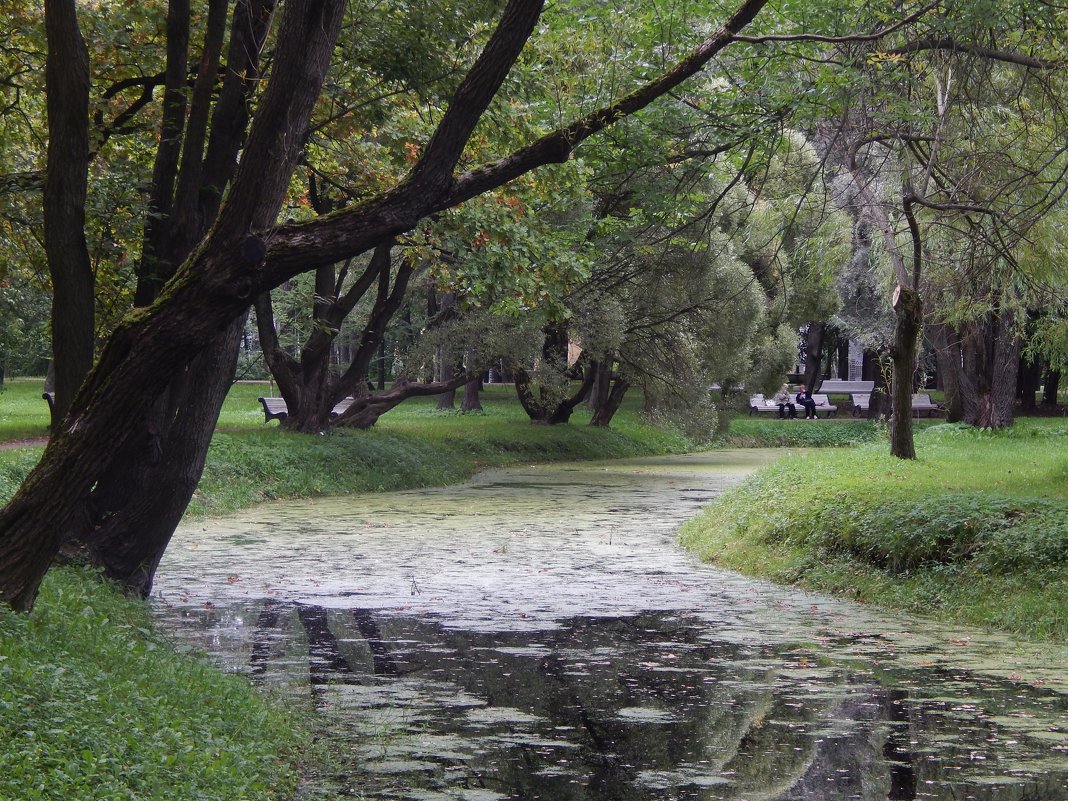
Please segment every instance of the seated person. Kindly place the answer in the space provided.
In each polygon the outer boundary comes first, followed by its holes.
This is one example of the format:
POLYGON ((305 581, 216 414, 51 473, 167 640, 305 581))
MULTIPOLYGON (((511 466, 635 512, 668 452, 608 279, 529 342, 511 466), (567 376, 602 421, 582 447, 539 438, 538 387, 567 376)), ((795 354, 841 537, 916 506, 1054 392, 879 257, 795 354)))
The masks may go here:
POLYGON ((783 384, 781 388, 773 397, 773 402, 778 404, 779 414, 779 419, 784 419, 788 408, 790 418, 797 419, 796 407, 790 398, 789 388, 789 384, 783 384))
POLYGON ((806 385, 801 384, 795 398, 795 402, 799 405, 805 407, 805 419, 816 419, 817 417, 815 410, 817 404, 812 397, 811 393, 807 390, 806 385))

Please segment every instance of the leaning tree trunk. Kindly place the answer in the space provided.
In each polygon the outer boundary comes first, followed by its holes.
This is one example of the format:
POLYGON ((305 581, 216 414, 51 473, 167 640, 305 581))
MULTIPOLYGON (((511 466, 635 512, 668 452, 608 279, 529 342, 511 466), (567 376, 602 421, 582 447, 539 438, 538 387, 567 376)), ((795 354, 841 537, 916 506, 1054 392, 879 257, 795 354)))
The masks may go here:
MULTIPOLYGON (((80 389, 60 431, 53 435, 40 463, 0 515, 0 595, 15 608, 31 608, 43 576, 63 540, 91 514, 91 491, 114 465, 115 456, 129 440, 131 422, 144 420, 175 375, 215 341, 218 334, 247 310, 266 254, 266 243, 248 232, 265 230, 274 223, 284 197, 306 125, 323 80, 343 14, 343 0, 287 2, 276 49, 275 71, 286 79, 269 82, 236 179, 211 234, 149 314, 132 314, 117 326, 95 369, 80 389)), ((192 492, 175 500, 185 506, 192 492)))
POLYGON ((372 394, 368 393, 356 398, 346 411, 333 421, 332 425, 362 429, 371 428, 383 414, 410 398, 440 395, 443 392, 453 390, 470 380, 470 375, 465 372, 455 377, 449 382, 415 382, 402 377, 395 380, 389 390, 382 393, 372 394))
MULTIPOLYGON (((144 442, 148 449, 142 457, 119 466, 120 474, 128 473, 124 494, 113 499, 117 504, 109 504, 101 494, 101 485, 92 495, 92 508, 98 519, 98 526, 88 539, 88 549, 93 562, 103 567, 107 576, 121 585, 129 593, 147 597, 151 591, 155 571, 200 479, 218 415, 233 379, 244 323, 243 317, 235 321, 216 343, 195 360, 178 389, 177 412, 161 440, 144 442), (136 475, 123 470, 124 466, 136 467, 136 475), (110 515, 108 505, 112 506, 119 512, 110 515)), ((115 481, 105 485, 114 488, 115 481)))
POLYGON ((890 425, 890 438, 891 454, 899 458, 916 459, 913 430, 912 411, 912 390, 923 318, 922 301, 918 293, 899 284, 894 293, 892 305, 896 316, 896 322, 891 355, 893 362, 892 396, 893 400, 893 412, 890 425))
MULTIPOLYGON (((154 170, 135 304, 149 305, 199 241, 222 204, 219 188, 228 184, 235 171, 248 119, 246 104, 259 82, 258 52, 269 29, 275 0, 240 0, 234 11, 229 56, 231 70, 219 91, 216 80, 226 28, 227 0, 210 0, 202 54, 186 117, 189 6, 181 1, 170 4, 167 21, 167 65, 161 139, 154 170), (208 146, 209 111, 214 101, 215 131, 208 146)), ((72 544, 87 548, 91 560, 130 593, 148 594, 160 558, 200 478, 219 411, 232 382, 244 316, 212 339, 188 367, 174 371, 166 387, 143 415, 128 419, 127 443, 115 447, 114 457, 95 483, 87 504, 87 512, 68 533, 72 544)))

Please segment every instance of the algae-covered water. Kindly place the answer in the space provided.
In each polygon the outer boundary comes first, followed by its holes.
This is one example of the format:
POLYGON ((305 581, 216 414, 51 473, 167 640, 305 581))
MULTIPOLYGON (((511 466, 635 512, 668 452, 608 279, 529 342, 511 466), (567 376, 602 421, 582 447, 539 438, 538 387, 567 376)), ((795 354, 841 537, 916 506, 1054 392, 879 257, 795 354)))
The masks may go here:
POLYGON ((849 603, 782 588, 698 564, 675 544, 676 527, 711 499, 775 453, 747 451, 492 471, 456 487, 263 506, 240 516, 188 525, 179 532, 158 573, 156 607, 162 624, 224 665, 318 704, 329 724, 325 735, 344 739, 358 755, 336 778, 339 794, 392 799, 891 799, 1068 800, 1068 646, 1030 644, 919 620, 884 616, 849 603))

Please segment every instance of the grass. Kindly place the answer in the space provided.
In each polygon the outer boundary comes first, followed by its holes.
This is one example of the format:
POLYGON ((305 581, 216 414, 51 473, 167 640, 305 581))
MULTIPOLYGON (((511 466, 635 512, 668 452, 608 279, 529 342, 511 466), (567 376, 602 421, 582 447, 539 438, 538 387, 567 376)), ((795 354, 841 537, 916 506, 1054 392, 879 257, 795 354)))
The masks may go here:
POLYGON ((40 378, 8 378, 4 383, 0 395, 0 441, 7 441, 43 437, 48 434, 49 416, 47 403, 42 397, 44 380, 40 378))
POLYGON ((180 652, 154 632, 147 605, 124 598, 101 581, 66 567, 49 572, 34 612, 29 615, 0 610, 0 798, 26 801, 79 799, 157 801, 188 799, 232 801, 287 798, 298 783, 295 765, 308 736, 290 712, 270 703, 241 677, 223 674, 205 662, 180 652))
POLYGON ((683 543, 705 559, 734 569, 911 612, 929 613, 949 620, 992 627, 1023 635, 1068 640, 1068 461, 1068 425, 1062 420, 1033 418, 1020 421, 1007 432, 986 432, 958 425, 936 424, 917 436, 918 460, 904 461, 890 457, 884 444, 798 454, 779 460, 727 494, 683 528, 683 543))

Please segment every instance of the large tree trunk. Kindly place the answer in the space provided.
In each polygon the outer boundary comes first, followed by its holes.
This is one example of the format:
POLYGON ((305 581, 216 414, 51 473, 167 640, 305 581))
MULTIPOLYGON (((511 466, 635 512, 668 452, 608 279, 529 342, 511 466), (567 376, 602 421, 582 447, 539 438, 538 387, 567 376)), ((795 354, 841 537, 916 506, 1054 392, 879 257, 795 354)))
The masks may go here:
POLYGON ((826 328, 826 324, 822 322, 811 322, 808 327, 806 333, 806 354, 804 374, 804 382, 809 391, 815 392, 820 381, 820 371, 826 328))
POLYGON ((964 420, 963 398, 961 386, 963 366, 963 359, 960 336, 953 328, 945 324, 932 326, 932 337, 940 379, 944 393, 944 404, 947 422, 958 422, 964 420))
POLYGON ((598 427, 608 427, 614 415, 618 410, 630 386, 629 382, 619 375, 613 377, 611 361, 595 361, 590 369, 596 371, 596 384, 608 390, 601 392, 594 405, 590 425, 598 427))
POLYGON ((48 0, 45 4, 45 24, 49 56, 46 70, 47 110, 49 135, 43 214, 46 255, 53 286, 52 324, 52 344, 55 368, 55 397, 51 424, 54 433, 69 409, 76 392, 91 368, 94 354, 94 280, 85 237, 85 214, 89 158, 89 101, 90 85, 88 53, 78 25, 75 0, 48 0))
MULTIPOLYGON (((146 452, 139 458, 119 465, 120 478, 127 478, 122 495, 116 498, 104 499, 101 485, 92 494, 92 507, 99 527, 88 536, 88 548, 93 562, 103 567, 107 576, 121 584, 127 592, 147 597, 151 590, 155 571, 199 481, 222 403, 232 383, 244 322, 242 317, 220 336, 220 340, 194 361, 180 385, 173 388, 178 393, 177 410, 161 438, 154 437, 143 443, 146 452)), ((112 480, 106 486, 113 488, 117 485, 112 480)))
POLYGON ((1058 397, 1059 385, 1061 374, 1060 370, 1050 367, 1047 372, 1043 390, 1043 405, 1054 406, 1058 403, 1058 397))
POLYGON ((912 390, 923 318, 922 300, 917 292, 899 285, 895 291, 892 305, 896 316, 896 322, 891 355, 893 362, 893 376, 892 385, 893 409, 890 425, 890 436, 891 454, 899 458, 916 459, 912 419, 912 390))
MULTIPOLYGON (((185 120, 189 7, 185 0, 170 3, 168 18, 168 60, 161 143, 154 167, 150 203, 154 213, 147 217, 135 302, 139 305, 151 304, 178 264, 185 260, 218 212, 222 193, 208 188, 225 186, 233 175, 247 122, 246 102, 259 83, 258 53, 268 31, 275 0, 242 0, 236 7, 230 46, 229 72, 214 108, 215 136, 204 151, 226 24, 227 0, 211 0, 198 77, 193 90, 189 118, 185 120), (184 144, 174 139, 184 127, 184 144), (180 177, 176 171, 182 149, 180 177)), ((87 513, 68 534, 72 542, 88 549, 90 557, 112 579, 133 593, 146 594, 150 589, 154 571, 199 480, 220 407, 231 384, 243 325, 243 316, 207 346, 188 368, 176 370, 166 388, 142 416, 128 420, 128 439, 98 479, 89 499, 87 513)))
MULTIPOLYGON (((479 369, 478 376, 468 381, 464 386, 464 391, 461 406, 461 413, 483 411, 480 396, 482 385, 482 373, 479 369)), ((481 368, 477 348, 472 347, 467 350, 465 357, 465 362, 469 371, 481 368)))
MULTIPOLYGON (((342 17, 344 0, 287 2, 275 55, 275 68, 285 79, 269 82, 237 179, 209 239, 185 269, 184 279, 172 282, 173 291, 153 307, 155 313, 129 316, 116 329, 90 379, 84 383, 60 431, 52 437, 40 463, 0 515, 0 595, 15 608, 31 607, 41 580, 64 538, 82 529, 92 510, 91 491, 115 464, 114 457, 125 448, 140 421, 146 420, 175 375, 200 354, 249 307, 256 274, 265 259, 265 243, 247 232, 266 229, 274 222, 286 191, 304 129, 318 94, 342 17)), ((192 491, 176 494, 175 502, 185 507, 192 491)))
POLYGON ((965 396, 965 422, 981 428, 1001 428, 1013 424, 1020 345, 1014 327, 1013 314, 1008 311, 994 312, 974 328, 976 333, 965 340, 966 351, 965 363, 971 366, 973 379, 969 382, 970 396, 965 396))
POLYGON ((1041 380, 1044 369, 1044 361, 1040 358, 1031 358, 1020 356, 1017 384, 1017 394, 1020 402, 1021 410, 1032 411, 1036 408, 1036 396, 1041 384, 1041 380))

